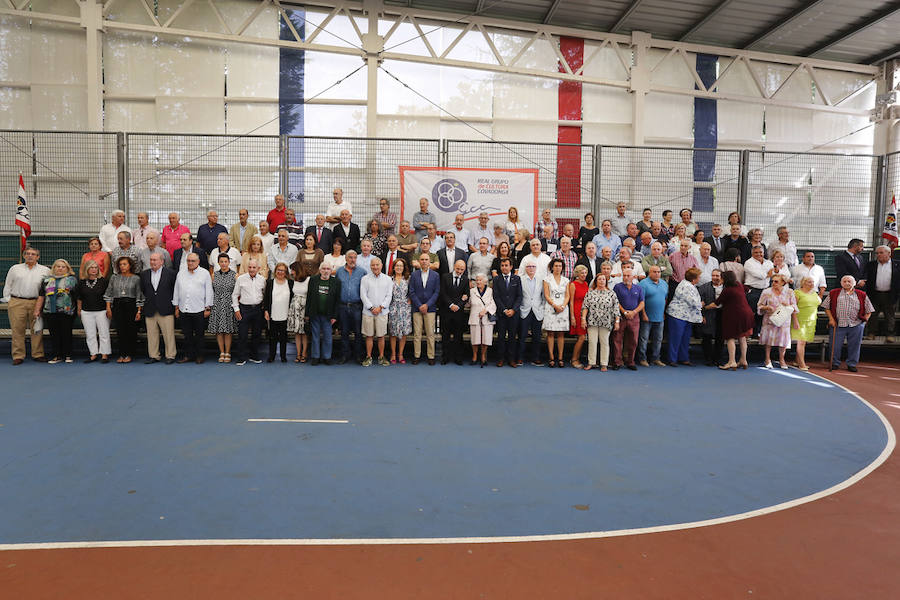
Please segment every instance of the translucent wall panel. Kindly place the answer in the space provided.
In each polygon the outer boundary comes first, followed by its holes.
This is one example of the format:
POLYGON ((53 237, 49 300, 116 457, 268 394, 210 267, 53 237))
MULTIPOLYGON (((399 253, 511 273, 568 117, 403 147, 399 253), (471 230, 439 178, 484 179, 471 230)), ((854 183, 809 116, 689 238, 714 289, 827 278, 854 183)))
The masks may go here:
POLYGON ((498 74, 494 76, 493 91, 493 108, 491 112, 495 120, 499 119, 510 118, 556 121, 558 117, 558 82, 553 80, 516 75, 498 74))
POLYGON ((338 85, 332 87, 338 80, 342 79, 362 65, 359 57, 315 52, 305 52, 304 57, 304 94, 307 99, 314 97, 321 99, 354 99, 365 100, 367 93, 367 68, 362 68, 338 85))
POLYGON ((544 122, 513 120, 504 120, 495 118, 493 122, 493 134, 495 139, 505 141, 527 141, 539 143, 555 143, 558 138, 558 125, 554 122, 544 122))
MULTIPOLYGON (((583 114, 584 124, 582 131, 582 142, 594 144, 633 144, 633 100, 629 90, 597 85, 585 84, 582 91, 583 114)), ((632 55, 630 50, 620 49, 619 55, 613 47, 606 47, 599 50, 597 45, 586 42, 584 76, 620 81, 627 81, 628 73, 625 65, 631 63, 632 55)))
POLYGON ((377 118, 377 137, 392 138, 423 138, 432 139, 440 137, 441 123, 439 116, 414 116, 380 115, 377 118))
POLYGON ((315 136, 364 136, 366 131, 366 107, 361 106, 325 105, 310 104, 304 106, 304 125, 306 135, 315 136))

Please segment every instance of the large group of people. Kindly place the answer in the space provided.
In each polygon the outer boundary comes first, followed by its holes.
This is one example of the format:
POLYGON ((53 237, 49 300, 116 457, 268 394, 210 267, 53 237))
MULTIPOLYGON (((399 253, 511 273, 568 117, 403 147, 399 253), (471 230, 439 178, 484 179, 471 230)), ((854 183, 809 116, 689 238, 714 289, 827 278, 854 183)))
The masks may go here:
POLYGON ((441 362, 463 364, 467 353, 462 336, 469 334, 472 365, 485 367, 491 345, 496 366, 542 365, 604 371, 655 366, 693 366, 689 352, 691 337, 701 338, 704 363, 727 371, 747 367, 747 339, 755 336, 764 350, 763 366, 773 369, 772 348, 780 368, 789 368, 785 352, 796 342, 796 367, 806 371, 805 346, 813 339, 818 311, 824 308, 830 325, 833 365, 840 363, 842 344, 848 342, 847 367, 855 371, 862 338, 876 335, 876 315, 882 312, 888 342, 894 341, 894 316, 900 291, 900 266, 886 246, 877 247, 873 261, 862 260, 863 241, 854 238, 835 260, 838 285, 830 290, 813 251, 800 253, 783 225, 767 247, 761 228, 746 229, 738 212, 704 232, 688 207, 679 212, 679 223, 667 209, 657 221, 649 207, 634 221, 621 201, 610 219, 556 220, 546 208, 534 224, 521 222, 514 207, 499 222, 482 212, 470 228, 461 214, 447 231, 440 231, 424 197, 411 221, 400 219, 385 198, 370 218, 355 223, 352 205, 335 188, 331 205, 306 228, 280 194, 265 219, 253 224, 245 208, 230 229, 220 223, 213 209, 194 235, 174 211, 160 232, 150 226, 147 213, 137 213, 137 226, 131 230, 118 210, 91 240, 77 268, 60 258, 43 267, 37 248, 25 247, 23 261, 8 271, 4 291, 13 332, 12 360, 21 365, 26 355, 26 330, 31 330, 31 358, 50 363, 73 362, 72 332, 76 315, 84 326, 90 362, 113 360, 110 326, 115 329, 118 364, 135 359, 140 324, 146 329, 148 363, 205 362, 205 333, 215 335, 221 363, 260 363, 263 333, 268 339, 268 361, 287 362, 289 340, 296 346, 295 362, 315 365, 354 361, 364 366, 405 364, 407 339, 412 337, 411 363, 437 363, 436 334, 442 334, 441 362), (50 329, 53 352, 44 355, 42 328, 50 329), (179 354, 176 348, 175 325, 184 333, 179 354), (333 331, 340 331, 340 348, 332 348, 333 331), (564 340, 575 338, 568 358, 564 340))

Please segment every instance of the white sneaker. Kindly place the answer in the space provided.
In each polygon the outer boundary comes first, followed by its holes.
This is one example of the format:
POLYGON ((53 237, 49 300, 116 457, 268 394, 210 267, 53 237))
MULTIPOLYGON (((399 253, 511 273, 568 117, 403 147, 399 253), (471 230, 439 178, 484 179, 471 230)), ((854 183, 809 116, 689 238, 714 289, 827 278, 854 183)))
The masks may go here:
POLYGON ((58 358, 54 358, 47 361, 48 364, 56 364, 62 362, 62 359, 58 358))
POLYGON ((236 363, 234 363, 238 366, 243 366, 245 365, 247 361, 245 360, 243 360, 236 363))
POLYGON ((767 369, 773 369, 773 364, 770 362, 768 362, 764 364, 764 368, 767 369))
POLYGON ((249 361, 255 364, 260 364, 262 361, 259 359, 250 358, 249 361))
POLYGON ((66 357, 65 359, 65 363, 70 364, 74 362, 72 358, 70 357, 66 357))

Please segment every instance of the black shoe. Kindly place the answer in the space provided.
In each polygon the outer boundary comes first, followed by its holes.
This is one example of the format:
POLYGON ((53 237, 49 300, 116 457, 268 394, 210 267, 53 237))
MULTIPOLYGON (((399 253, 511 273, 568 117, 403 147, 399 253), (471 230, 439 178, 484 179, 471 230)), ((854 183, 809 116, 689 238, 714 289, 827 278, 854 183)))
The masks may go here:
MULTIPOLYGON (((159 359, 155 358, 149 358, 149 359, 145 361, 145 364, 154 364, 160 362, 159 359)), ((87 361, 85 362, 91 362, 91 360, 87 361)))
POLYGON ((472 360, 470 363, 471 366, 477 366, 479 363, 480 362, 476 360, 472 360))
POLYGON ((177 360, 176 362, 179 364, 183 364, 189 362, 191 359, 186 356, 183 356, 183 357, 177 360))
POLYGON ((679 365, 675 362, 669 362, 668 361, 667 366, 675 368, 679 367, 677 366, 679 365))
POLYGON ((271 357, 268 357, 266 362, 269 363, 270 363, 274 362, 275 358, 274 356, 269 356, 271 357))
POLYGON ((97 362, 99 359, 99 355, 94 355, 83 361, 86 365, 93 362, 97 362))
POLYGON ((347 362, 347 358, 345 357, 341 357, 336 360, 336 364, 341 365, 345 364, 347 362))
POLYGON ((431 358, 429 359, 428 360, 428 365, 430 366, 434 366, 436 361, 432 358, 431 358))
POLYGON ((321 363, 327 366, 330 366, 331 364, 331 360, 329 359, 323 359, 322 358, 321 363))
POLYGON ((463 365, 463 361, 460 359, 456 359, 454 362, 455 364, 459 366, 463 365))
POLYGON ((286 363, 287 362, 287 358, 285 357, 281 357, 281 361, 282 363, 286 363))
MULTIPOLYGON (((109 358, 107 357, 103 358, 101 358, 101 363, 105 364, 109 363, 109 358)), ((171 364, 170 362, 169 364, 171 364)))
POLYGON ((857 372, 858 370, 856 366, 852 366, 848 365, 847 369, 851 372, 857 372))
POLYGON ((310 358, 310 365, 312 366, 316 366, 319 364, 320 360, 321 359, 316 358, 312 358, 311 360, 310 358))
POLYGON ((611 365, 609 368, 610 370, 615 371, 619 370, 620 367, 617 365, 611 365))
POLYGON ((417 365, 418 364, 420 359, 414 357, 411 361, 411 362, 413 365, 417 365))
POLYGON ((165 364, 170 365, 175 363, 176 362, 174 358, 168 358, 166 359, 165 360, 165 364))
POLYGON ((449 358, 442 358, 441 361, 441 365, 446 365, 450 362, 449 358))
POLYGON ((637 371, 637 369, 636 365, 632 364, 626 366, 627 369, 633 371, 637 371))

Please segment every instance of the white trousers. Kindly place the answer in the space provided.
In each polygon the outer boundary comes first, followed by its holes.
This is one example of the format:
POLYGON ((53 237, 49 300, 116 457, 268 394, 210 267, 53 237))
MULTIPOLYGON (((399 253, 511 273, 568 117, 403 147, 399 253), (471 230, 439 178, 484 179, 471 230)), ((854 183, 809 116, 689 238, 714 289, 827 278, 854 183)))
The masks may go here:
POLYGON ((608 366, 609 354, 610 347, 609 340, 610 330, 605 328, 593 326, 588 326, 588 363, 592 366, 597 366, 597 345, 599 340, 600 348, 600 366, 608 366))
POLYGON ((98 355, 107 355, 111 354, 110 330, 109 328, 110 322, 106 315, 105 310, 97 311, 88 311, 82 310, 81 317, 85 332, 87 345, 91 356, 98 355))

